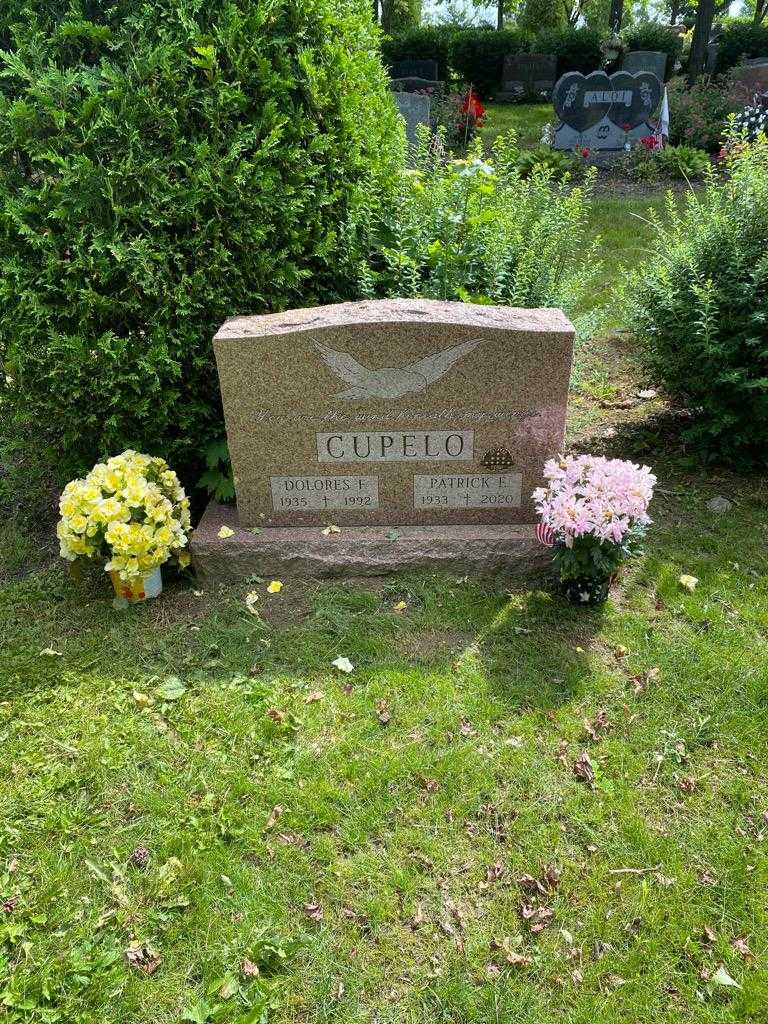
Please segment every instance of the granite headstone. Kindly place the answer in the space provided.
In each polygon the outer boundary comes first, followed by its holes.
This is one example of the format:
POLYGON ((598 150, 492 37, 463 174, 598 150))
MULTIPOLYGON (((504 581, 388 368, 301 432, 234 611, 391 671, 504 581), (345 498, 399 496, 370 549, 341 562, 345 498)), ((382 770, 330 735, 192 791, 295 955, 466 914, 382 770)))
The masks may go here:
POLYGON ((560 121, 555 131, 554 148, 563 150, 584 147, 594 150, 618 151, 653 131, 653 126, 649 120, 660 103, 663 87, 660 78, 649 72, 630 73, 625 71, 614 72, 610 77, 605 71, 596 71, 586 76, 578 72, 570 72, 560 78, 553 91, 553 104, 560 121))
POLYGON ((658 51, 641 51, 627 51, 622 61, 621 70, 631 73, 649 72, 655 75, 663 83, 666 79, 668 58, 666 53, 658 51))
POLYGON ((392 79, 415 78, 419 78, 431 80, 439 80, 439 66, 437 61, 426 59, 411 59, 394 62, 390 69, 390 76, 392 79))
POLYGON ((501 92, 496 95, 497 100, 512 100, 536 97, 543 95, 550 96, 556 80, 557 60, 556 55, 531 53, 511 55, 504 58, 501 92))
POLYGON ((430 128, 431 100, 430 95, 406 92, 397 92, 393 95, 398 110, 405 121, 406 137, 409 144, 414 146, 418 141, 417 130, 418 124, 430 128))
POLYGON ((732 75, 734 89, 741 100, 746 105, 752 102, 754 97, 768 90, 768 57, 756 58, 745 62, 734 69, 732 75))
POLYGON ((224 324, 214 341, 241 527, 374 526, 390 525, 532 524, 536 519, 530 492, 541 483, 543 463, 562 448, 574 331, 560 310, 503 308, 425 300, 383 300, 295 310, 283 313, 232 319, 224 324))

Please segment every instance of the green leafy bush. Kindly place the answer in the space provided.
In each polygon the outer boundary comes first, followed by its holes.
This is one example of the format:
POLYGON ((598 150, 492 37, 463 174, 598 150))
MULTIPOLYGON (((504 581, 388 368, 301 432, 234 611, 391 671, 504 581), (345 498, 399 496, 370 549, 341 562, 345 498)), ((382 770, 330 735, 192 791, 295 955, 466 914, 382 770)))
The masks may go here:
POLYGON ((413 59, 435 60, 438 64, 440 81, 447 81, 449 76, 449 46, 454 30, 446 26, 421 26, 388 38, 381 39, 381 47, 382 57, 385 65, 390 68, 398 61, 413 59))
POLYGON ((717 61, 717 71, 721 74, 734 67, 743 59, 758 57, 768 54, 768 24, 755 24, 752 20, 730 19, 724 23, 722 32, 719 39, 719 45, 717 61))
POLYGON ((662 174, 677 179, 695 180, 704 177, 710 166, 710 159, 704 150, 686 145, 672 146, 670 145, 659 151, 655 158, 662 174))
POLYGON ((574 170, 574 158, 566 152, 553 149, 546 145, 542 145, 532 150, 522 150, 516 162, 516 166, 521 177, 525 178, 542 171, 549 173, 553 181, 561 181, 574 170))
POLYGON ((375 43, 368 0, 275 0, 267 5, 251 0, 107 0, 99 4, 74 0, 68 5, 20 0, 4 6, 0 31, 6 42, 0 85, 0 357, 11 382, 2 379, 16 424, 46 424, 60 473, 76 473, 105 455, 131 447, 166 457, 181 468, 199 460, 206 440, 221 434, 220 400, 211 337, 227 315, 262 312, 348 296, 353 285, 338 263, 343 223, 373 191, 379 192, 398 159, 400 132, 375 43))
POLYGON ((768 142, 763 137, 749 147, 734 147, 729 177, 721 182, 710 172, 704 190, 690 195, 681 213, 670 196, 668 207, 669 227, 657 218, 653 252, 628 279, 626 316, 642 343, 649 367, 674 398, 686 404, 694 415, 686 435, 715 453, 734 460, 754 458, 764 462, 768 436, 768 142))
POLYGON ((570 71, 578 71, 587 74, 601 67, 602 55, 600 47, 601 33, 597 30, 583 27, 576 29, 569 28, 559 29, 547 29, 537 35, 531 46, 531 50, 538 53, 547 53, 556 55, 558 59, 557 70, 558 77, 570 71))
POLYGON ((465 82, 472 85, 480 96, 485 98, 491 96, 500 87, 505 56, 527 51, 529 47, 530 37, 520 29, 509 29, 501 31, 495 31, 485 28, 463 30, 454 34, 450 43, 450 60, 454 73, 465 82))
POLYGON ((575 187, 568 181, 556 185, 545 170, 523 180, 517 168, 519 153, 514 133, 498 137, 490 163, 480 157, 479 141, 473 155, 459 161, 439 158, 425 140, 416 168, 402 173, 395 196, 374 223, 369 253, 360 263, 360 289, 372 297, 419 297, 532 307, 557 305, 573 315, 588 291, 600 264, 596 257, 596 241, 590 234, 587 221, 594 171, 588 173, 584 185, 575 187))
POLYGON ((702 78, 690 89, 682 79, 673 80, 668 87, 670 115, 670 141, 676 145, 685 144, 702 148, 711 153, 721 149, 723 136, 729 114, 737 109, 738 104, 731 92, 729 84, 726 80, 714 81, 708 78, 702 78))
POLYGON ((642 21, 624 30, 621 35, 626 51, 659 51, 667 54, 666 79, 671 76, 674 66, 682 51, 683 39, 667 25, 654 21, 642 21))

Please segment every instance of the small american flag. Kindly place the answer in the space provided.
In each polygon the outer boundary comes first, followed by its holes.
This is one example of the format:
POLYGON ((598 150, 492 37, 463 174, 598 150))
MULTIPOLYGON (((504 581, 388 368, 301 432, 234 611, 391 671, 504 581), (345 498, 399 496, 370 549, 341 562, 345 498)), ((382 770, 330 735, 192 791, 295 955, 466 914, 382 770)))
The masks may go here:
POLYGON ((543 523, 539 523, 535 528, 535 536, 539 542, 548 547, 553 547, 556 542, 556 535, 554 529, 543 523))

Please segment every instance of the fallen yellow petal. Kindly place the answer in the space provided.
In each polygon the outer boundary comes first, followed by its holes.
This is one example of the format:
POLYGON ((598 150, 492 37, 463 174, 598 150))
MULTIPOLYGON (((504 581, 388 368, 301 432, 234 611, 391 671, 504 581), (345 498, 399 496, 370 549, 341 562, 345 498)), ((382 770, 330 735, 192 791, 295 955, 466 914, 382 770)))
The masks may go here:
POLYGON ((277 580, 273 580, 267 587, 267 592, 271 594, 275 594, 280 592, 283 588, 283 583, 277 580))
POLYGON ((228 539, 234 535, 234 531, 230 528, 224 525, 222 526, 218 532, 218 539, 228 539))

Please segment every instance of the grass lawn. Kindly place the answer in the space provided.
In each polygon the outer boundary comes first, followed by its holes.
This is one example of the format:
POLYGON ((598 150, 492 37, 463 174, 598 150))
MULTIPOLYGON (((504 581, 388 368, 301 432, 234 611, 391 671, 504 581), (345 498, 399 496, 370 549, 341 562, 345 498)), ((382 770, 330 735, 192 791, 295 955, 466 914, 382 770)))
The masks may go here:
POLYGON ((547 122, 554 119, 554 113, 551 103, 526 104, 490 103, 486 104, 487 114, 485 126, 480 130, 485 146, 488 150, 496 136, 513 128, 517 131, 519 146, 528 149, 537 147, 540 143, 542 129, 547 122))
MULTIPOLYGON (((580 349, 569 423, 570 443, 652 462, 660 478, 647 554, 626 572, 603 611, 572 610, 538 582, 423 575, 342 583, 289 581, 271 596, 264 580, 226 589, 177 580, 158 601, 126 611, 114 610, 103 573, 75 584, 59 565, 19 577, 35 541, 4 524, 0 535, 0 711, 0 1022, 305 1024, 615 1024, 766 1024, 768 1000, 766 899, 768 819, 768 482, 697 469, 661 418, 662 402, 635 400, 643 380, 625 336, 615 333, 580 349), (727 513, 709 512, 706 502, 721 493, 734 503, 727 513), (591 782, 573 770, 586 751, 594 768, 591 782), (356 666, 348 676, 331 667, 339 655, 356 666), (681 573, 700 579, 692 593, 678 583, 681 573), (244 600, 255 589, 257 617, 244 600)), ((599 199, 592 214, 607 262, 594 301, 615 293, 621 265, 646 256, 651 233, 634 215, 662 201, 599 199)))

